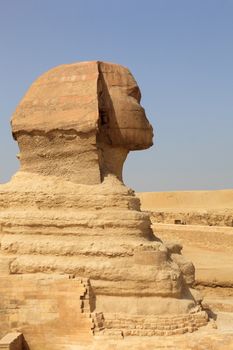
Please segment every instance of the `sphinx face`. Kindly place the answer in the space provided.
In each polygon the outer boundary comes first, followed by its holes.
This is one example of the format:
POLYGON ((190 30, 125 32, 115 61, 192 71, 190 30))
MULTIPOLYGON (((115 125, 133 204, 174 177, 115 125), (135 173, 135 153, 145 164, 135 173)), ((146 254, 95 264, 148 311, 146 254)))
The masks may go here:
POLYGON ((100 117, 108 140, 114 146, 121 146, 129 150, 138 150, 148 148, 153 144, 152 140, 153 136, 153 130, 146 117, 144 109, 140 104, 141 96, 140 90, 129 70, 121 66, 107 63, 100 63, 101 80, 99 97, 100 109, 100 117))

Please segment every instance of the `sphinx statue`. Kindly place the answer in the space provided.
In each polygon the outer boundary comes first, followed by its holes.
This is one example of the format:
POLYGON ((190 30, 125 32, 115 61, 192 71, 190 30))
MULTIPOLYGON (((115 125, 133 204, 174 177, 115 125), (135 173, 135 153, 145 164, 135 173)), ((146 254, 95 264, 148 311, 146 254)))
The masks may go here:
MULTIPOLYGON (((201 308, 200 299, 192 288, 195 278, 195 269, 191 262, 186 261, 181 254, 182 247, 178 244, 165 244, 152 232, 149 214, 140 210, 140 202, 132 190, 124 185, 122 177, 123 165, 130 151, 147 149, 152 146, 153 130, 140 103, 141 95, 138 85, 128 69, 116 64, 95 61, 69 64, 56 67, 43 74, 32 85, 18 106, 11 120, 13 136, 19 146, 20 169, 12 178, 10 182, 0 186, 0 222, 1 234, 0 261, 2 266, 2 273, 8 276, 9 280, 16 275, 50 275, 65 274, 87 279, 89 311, 91 315, 95 315, 95 328, 101 330, 119 329, 122 335, 170 335, 193 331, 207 322, 207 316, 201 308), (166 323, 161 321, 166 315, 166 323)), ((23 325, 17 324, 17 327, 23 330, 23 325)))

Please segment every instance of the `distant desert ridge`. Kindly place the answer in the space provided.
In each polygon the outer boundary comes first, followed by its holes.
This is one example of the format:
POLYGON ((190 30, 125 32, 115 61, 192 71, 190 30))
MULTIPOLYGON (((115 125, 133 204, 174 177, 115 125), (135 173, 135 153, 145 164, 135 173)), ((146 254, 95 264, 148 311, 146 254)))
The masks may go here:
POLYGON ((141 204, 142 210, 147 210, 151 211, 161 209, 189 210, 190 209, 219 209, 217 210, 232 209, 233 207, 233 189, 228 189, 224 190, 198 191, 180 191, 158 192, 141 192, 136 194, 141 200, 141 204))

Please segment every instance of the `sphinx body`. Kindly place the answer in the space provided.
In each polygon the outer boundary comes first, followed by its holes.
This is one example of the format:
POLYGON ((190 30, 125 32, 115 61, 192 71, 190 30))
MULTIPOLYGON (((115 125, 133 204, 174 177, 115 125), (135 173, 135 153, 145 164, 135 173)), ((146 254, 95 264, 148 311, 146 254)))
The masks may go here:
MULTIPOLYGON (((119 65, 94 61, 59 66, 44 74, 35 81, 17 108, 12 120, 12 133, 19 146, 20 169, 10 182, 0 186, 0 210, 1 244, 0 257, 5 274, 13 275, 24 274, 69 274, 89 279, 90 294, 89 298, 90 312, 103 313, 109 328, 114 327, 114 322, 108 322, 108 317, 112 320, 114 315, 124 315, 132 321, 141 316, 145 318, 167 314, 172 319, 184 315, 188 316, 183 331, 193 330, 206 322, 206 317, 190 289, 194 281, 194 267, 181 256, 181 247, 176 244, 165 244, 153 235, 148 214, 140 211, 140 202, 132 190, 127 188, 122 182, 122 168, 129 151, 146 149, 152 145, 153 130, 140 103, 140 90, 129 70, 119 65)), ((155 334, 152 325, 149 330, 151 335, 155 334)))

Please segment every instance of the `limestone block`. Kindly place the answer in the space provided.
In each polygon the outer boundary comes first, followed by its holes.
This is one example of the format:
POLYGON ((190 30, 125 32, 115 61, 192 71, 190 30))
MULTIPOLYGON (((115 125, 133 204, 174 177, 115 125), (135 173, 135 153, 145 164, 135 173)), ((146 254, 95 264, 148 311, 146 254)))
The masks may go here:
POLYGON ((23 350, 23 337, 22 333, 18 333, 17 332, 13 333, 9 333, 3 337, 0 341, 0 349, 9 350, 23 350))

